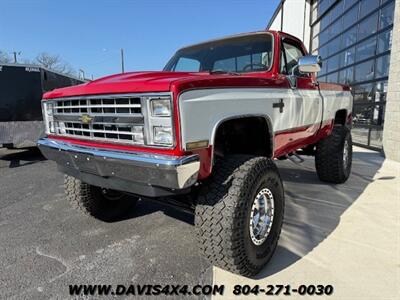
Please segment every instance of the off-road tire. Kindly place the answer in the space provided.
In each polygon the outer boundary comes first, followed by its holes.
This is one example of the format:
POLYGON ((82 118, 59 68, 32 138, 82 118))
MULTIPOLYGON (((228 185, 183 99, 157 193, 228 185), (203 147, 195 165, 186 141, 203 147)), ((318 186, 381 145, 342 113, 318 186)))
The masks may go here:
MULTIPOLYGON (((111 200, 104 195, 102 189, 99 187, 85 183, 73 177, 65 175, 64 186, 66 196, 73 208, 77 209, 86 215, 89 215, 97 219, 104 221, 113 221, 123 216, 132 211, 138 200, 138 198, 134 196, 123 194, 117 195, 116 199, 111 200)), ((114 193, 119 193, 115 191, 111 191, 114 193)))
POLYGON ((348 127, 340 125, 335 125, 331 134, 327 137, 317 143, 316 149, 315 162, 317 174, 320 180, 322 181, 336 184, 345 182, 348 178, 351 172, 352 158, 352 141, 350 129, 348 127), (343 159, 344 155, 344 147, 347 140, 348 152, 348 159, 345 164, 343 159))
POLYGON ((245 155, 232 155, 218 161, 213 169, 213 174, 200 190, 195 211, 195 223, 199 246, 204 257, 212 264, 234 273, 246 276, 254 276, 265 266, 275 251, 282 226, 284 211, 284 192, 282 182, 278 171, 272 160, 264 157, 257 157, 245 155), (266 239, 261 245, 255 245, 250 236, 250 217, 251 207, 258 192, 266 187, 271 191, 274 197, 274 217, 271 230, 266 239))

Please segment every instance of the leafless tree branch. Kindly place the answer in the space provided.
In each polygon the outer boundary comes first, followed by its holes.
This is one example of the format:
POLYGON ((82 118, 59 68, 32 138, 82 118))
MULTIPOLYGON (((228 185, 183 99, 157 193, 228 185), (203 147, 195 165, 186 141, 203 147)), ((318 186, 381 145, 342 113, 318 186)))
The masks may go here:
POLYGON ((62 60, 59 55, 54 55, 44 52, 42 52, 36 56, 35 62, 40 65, 51 70, 70 75, 76 75, 76 71, 74 70, 70 64, 62 60))
POLYGON ((5 52, 0 50, 0 63, 11 63, 12 61, 11 57, 5 52))

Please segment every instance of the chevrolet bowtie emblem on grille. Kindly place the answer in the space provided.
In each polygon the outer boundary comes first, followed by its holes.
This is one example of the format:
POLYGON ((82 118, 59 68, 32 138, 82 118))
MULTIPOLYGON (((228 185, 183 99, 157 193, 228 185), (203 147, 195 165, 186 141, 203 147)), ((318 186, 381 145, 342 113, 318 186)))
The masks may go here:
POLYGON ((87 114, 83 114, 79 119, 83 124, 90 124, 92 122, 93 118, 92 116, 91 118, 91 116, 87 114))

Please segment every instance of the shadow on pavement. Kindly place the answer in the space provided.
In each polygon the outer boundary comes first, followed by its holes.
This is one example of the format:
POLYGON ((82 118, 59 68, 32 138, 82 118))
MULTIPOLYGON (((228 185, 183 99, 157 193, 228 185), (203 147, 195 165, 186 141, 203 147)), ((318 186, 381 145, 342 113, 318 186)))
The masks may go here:
POLYGON ((29 165, 45 160, 45 159, 42 155, 37 147, 31 147, 33 148, 11 149, 0 149, 0 168, 8 167, 9 168, 16 168, 24 166, 29 165))
POLYGON ((123 217, 113 222, 118 222, 151 214, 160 211, 167 216, 173 218, 191 225, 194 225, 194 215, 174 207, 157 202, 146 200, 140 200, 134 210, 123 217))
MULTIPOLYGON (((295 166, 288 161, 278 162, 278 167, 284 182, 286 199, 285 218, 281 237, 276 252, 267 266, 255 279, 261 279, 281 271, 301 259, 327 238, 336 228, 340 222, 341 215, 354 203, 372 181, 383 163, 383 159, 375 152, 354 152, 352 174, 346 183, 338 185, 328 184, 320 182, 315 171, 313 158, 307 158, 305 163, 300 166, 295 166)), ((392 178, 377 178, 377 180, 389 180, 392 178)))

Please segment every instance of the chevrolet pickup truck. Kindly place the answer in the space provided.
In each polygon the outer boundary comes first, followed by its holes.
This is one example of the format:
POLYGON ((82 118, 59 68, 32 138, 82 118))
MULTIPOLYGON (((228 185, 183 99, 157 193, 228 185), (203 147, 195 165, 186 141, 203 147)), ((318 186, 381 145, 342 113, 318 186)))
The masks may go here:
POLYGON ((155 199, 183 207, 195 213, 195 226, 201 252, 212 264, 245 276, 254 276, 266 265, 276 248, 284 218, 284 189, 274 159, 301 158, 301 154, 314 156, 317 175, 322 181, 339 184, 347 180, 351 171, 352 155, 351 123, 352 97, 348 86, 318 82, 315 77, 321 66, 320 56, 310 56, 299 39, 283 32, 262 31, 231 36, 186 47, 177 51, 162 71, 125 73, 106 77, 78 86, 53 90, 44 95, 43 104, 46 137, 37 142, 45 157, 56 162, 60 170, 65 173, 65 191, 67 199, 77 208, 87 214, 102 220, 110 221, 132 210, 138 200, 155 199))

